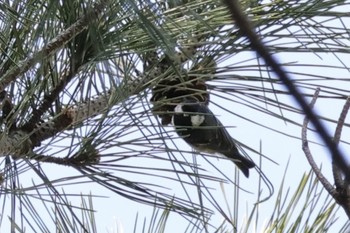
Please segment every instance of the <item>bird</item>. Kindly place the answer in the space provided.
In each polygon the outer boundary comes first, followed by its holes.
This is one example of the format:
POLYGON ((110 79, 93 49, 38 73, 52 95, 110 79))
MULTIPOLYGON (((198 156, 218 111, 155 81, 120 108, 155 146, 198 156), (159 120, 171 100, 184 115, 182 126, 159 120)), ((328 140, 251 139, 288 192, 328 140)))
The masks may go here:
POLYGON ((178 135, 193 148, 199 152, 214 154, 220 154, 225 156, 234 162, 247 178, 249 177, 249 169, 254 168, 255 167, 255 163, 241 155, 237 148, 234 139, 231 137, 226 129, 209 108, 207 105, 193 98, 186 97, 179 103, 175 107, 172 119, 172 123, 178 135))

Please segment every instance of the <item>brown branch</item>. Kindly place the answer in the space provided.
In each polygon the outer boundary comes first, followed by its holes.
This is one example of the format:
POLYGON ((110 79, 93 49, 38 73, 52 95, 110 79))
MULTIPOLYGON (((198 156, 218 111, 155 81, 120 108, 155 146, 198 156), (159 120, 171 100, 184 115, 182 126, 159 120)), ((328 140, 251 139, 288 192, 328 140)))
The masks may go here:
MULTIPOLYGON (((348 97, 341 113, 339 118, 333 139, 334 143, 338 145, 341 137, 342 130, 348 111, 350 107, 350 97, 348 97)), ((335 185, 338 190, 340 190, 344 189, 347 184, 345 184, 343 179, 342 177, 342 173, 341 171, 334 161, 332 159, 332 168, 335 185)))
POLYGON ((5 91, 0 92, 0 107, 2 112, 2 116, 0 118, 0 124, 4 124, 5 125, 9 128, 8 131, 11 132, 16 129, 16 124, 15 120, 11 119, 13 118, 13 101, 11 96, 7 94, 8 93, 4 90, 5 91))
POLYGON ((41 104, 37 109, 33 109, 33 112, 31 118, 19 129, 29 132, 33 131, 33 130, 39 122, 43 114, 51 107, 53 102, 57 99, 59 95, 66 86, 72 79, 74 76, 73 72, 66 71, 60 79, 59 83, 53 88, 49 94, 45 94, 43 100, 41 104))
MULTIPOLYGON (((311 166, 312 170, 313 170, 319 180, 328 192, 330 194, 334 197, 335 197, 335 190, 332 184, 325 178, 316 164, 314 160, 308 145, 307 134, 307 128, 309 121, 308 117, 306 116, 303 123, 301 138, 302 140, 302 148, 308 161, 311 166)), ((309 105, 311 109, 314 105, 318 97, 321 88, 317 88, 311 101, 309 105)))
POLYGON ((340 115, 337 126, 335 132, 333 142, 338 145, 340 140, 341 136, 342 129, 349 109, 350 107, 350 97, 348 97, 343 107, 343 109, 340 115))
POLYGON ((97 164, 100 160, 100 155, 95 148, 90 147, 89 150, 83 149, 83 151, 77 153, 70 157, 67 157, 69 156, 63 158, 50 156, 51 155, 30 154, 26 157, 29 159, 35 160, 39 162, 51 163, 59 165, 70 166, 79 166, 77 167, 92 165, 97 164))
MULTIPOLYGON (((337 201, 343 208, 348 215, 349 219, 350 218, 349 214, 350 210, 350 189, 349 182, 348 180, 343 178, 342 173, 342 172, 334 161, 332 161, 332 168, 335 185, 337 193, 336 192, 337 197, 337 201)), ((334 143, 338 145, 341 137, 341 134, 348 111, 350 107, 350 97, 348 97, 344 105, 338 121, 334 136, 334 143)))
POLYGON ((54 136, 58 133, 66 129, 72 125, 73 123, 74 117, 69 110, 70 109, 66 109, 61 112, 56 118, 46 121, 48 122, 41 123, 36 125, 36 129, 35 127, 32 132, 28 132, 30 135, 30 139, 33 146, 33 147, 40 146, 42 141, 43 141, 54 136))
MULTIPOLYGON (((330 183, 323 175, 313 159, 312 155, 308 146, 307 135, 307 126, 309 122, 309 118, 305 117, 302 130, 302 147, 305 154, 314 172, 319 180, 327 191, 334 199, 338 204, 342 206, 349 219, 350 217, 350 194, 346 182, 343 182, 341 172, 338 168, 336 164, 332 161, 334 178, 335 179, 336 189, 330 183)), ((342 127, 344 123, 345 118, 350 105, 350 100, 349 97, 344 107, 338 122, 337 128, 335 134, 335 138, 334 142, 337 144, 339 143, 342 127)), ((310 104, 310 108, 313 108, 320 91, 319 87, 315 93, 313 98, 310 104)))

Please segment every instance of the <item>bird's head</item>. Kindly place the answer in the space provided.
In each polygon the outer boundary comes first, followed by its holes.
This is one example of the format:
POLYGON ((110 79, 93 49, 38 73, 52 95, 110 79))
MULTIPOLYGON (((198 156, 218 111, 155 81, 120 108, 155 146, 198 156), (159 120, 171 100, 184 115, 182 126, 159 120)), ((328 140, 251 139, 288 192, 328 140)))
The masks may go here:
POLYGON ((192 98, 184 98, 182 102, 177 105, 174 109, 173 125, 176 126, 181 126, 179 125, 197 127, 201 125, 202 125, 205 120, 206 114, 208 114, 209 113, 204 110, 206 109, 203 105, 203 103, 198 102, 196 99, 192 98))

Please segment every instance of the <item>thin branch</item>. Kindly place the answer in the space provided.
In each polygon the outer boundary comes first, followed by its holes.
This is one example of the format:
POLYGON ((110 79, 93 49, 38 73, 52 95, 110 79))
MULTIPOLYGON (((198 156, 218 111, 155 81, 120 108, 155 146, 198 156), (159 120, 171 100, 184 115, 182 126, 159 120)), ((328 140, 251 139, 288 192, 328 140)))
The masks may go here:
MULTIPOLYGON (((348 97, 341 113, 338 121, 334 136, 333 140, 336 145, 338 145, 341 137, 341 133, 344 125, 347 114, 350 107, 350 97, 348 97)), ((332 168, 335 185, 337 189, 344 189, 345 184, 343 179, 342 176, 341 172, 336 164, 332 159, 332 168)))
MULTIPOLYGON (((307 117, 305 117, 302 129, 302 148, 312 168, 318 179, 322 184, 327 191, 334 199, 338 204, 342 206, 349 219, 350 217, 350 208, 349 195, 347 187, 344 188, 343 186, 334 188, 330 183, 323 175, 313 159, 312 155, 308 146, 307 135, 307 127, 309 120, 307 117)), ((310 104, 311 109, 314 105, 318 96, 320 89, 318 88, 315 93, 313 98, 310 104)), ((344 108, 340 118, 343 120, 345 119, 344 112, 346 116, 346 112, 344 108)), ((338 124, 336 134, 340 136, 341 128, 338 124)), ((340 181, 336 181, 340 183, 345 183, 340 181)), ((339 142, 339 138, 335 139, 339 142)), ((333 162, 333 167, 335 166, 337 168, 333 162)), ((341 174, 339 178, 341 179, 341 174)))
MULTIPOLYGON (((325 178, 316 164, 314 160, 308 145, 307 134, 307 128, 309 121, 308 117, 306 116, 303 123, 301 138, 302 140, 302 148, 310 165, 311 165, 312 169, 316 175, 319 180, 328 192, 330 194, 334 197, 335 195, 335 190, 330 182, 325 178)), ((320 90, 321 89, 317 88, 312 99, 310 103, 310 108, 313 108, 319 94, 320 90)))
POLYGON ((335 132, 333 140, 336 145, 338 145, 340 140, 342 131, 347 114, 350 107, 350 97, 348 97, 343 107, 343 109, 338 120, 338 123, 335 132))
POLYGON ((52 163, 60 165, 69 166, 84 166, 96 164, 100 161, 101 156, 100 155, 95 148, 91 147, 90 146, 90 151, 86 150, 86 149, 73 155, 74 156, 61 158, 59 157, 55 157, 48 155, 33 154, 29 154, 27 158, 35 160, 39 162, 52 163))

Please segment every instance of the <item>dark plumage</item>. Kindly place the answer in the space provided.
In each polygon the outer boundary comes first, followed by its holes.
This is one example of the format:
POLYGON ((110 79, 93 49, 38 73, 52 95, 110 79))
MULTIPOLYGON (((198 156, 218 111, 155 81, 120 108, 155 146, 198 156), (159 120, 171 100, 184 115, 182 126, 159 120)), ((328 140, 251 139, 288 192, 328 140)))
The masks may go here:
POLYGON ((187 98, 175 107, 175 112, 172 119, 174 125, 177 133, 190 145, 195 149, 202 152, 217 153, 224 155, 232 160, 244 174, 247 177, 249 177, 249 169, 255 166, 254 162, 242 156, 238 150, 233 139, 221 123, 205 104, 198 102, 194 99, 187 98))

